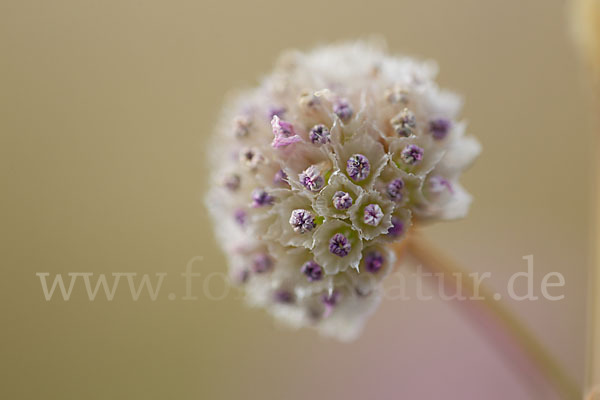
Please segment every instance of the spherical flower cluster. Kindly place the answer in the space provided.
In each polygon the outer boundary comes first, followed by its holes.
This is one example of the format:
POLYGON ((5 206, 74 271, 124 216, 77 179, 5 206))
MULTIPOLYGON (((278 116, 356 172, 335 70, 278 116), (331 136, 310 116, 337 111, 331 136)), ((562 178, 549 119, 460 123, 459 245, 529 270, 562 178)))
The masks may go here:
POLYGON ((456 95, 439 89, 435 82, 436 66, 408 58, 391 57, 376 45, 360 42, 319 48, 309 53, 289 52, 282 56, 272 74, 265 78, 260 86, 235 97, 226 109, 209 150, 210 167, 214 181, 207 196, 207 205, 214 222, 218 242, 227 254, 232 280, 244 286, 250 303, 267 309, 278 318, 294 326, 314 326, 323 333, 343 339, 351 339, 357 335, 369 314, 374 310, 382 295, 381 281, 394 267, 395 259, 389 243, 401 241, 413 224, 463 217, 467 212, 471 199, 457 180, 461 173, 480 152, 477 140, 464 135, 465 124, 457 118, 462 103, 456 95))

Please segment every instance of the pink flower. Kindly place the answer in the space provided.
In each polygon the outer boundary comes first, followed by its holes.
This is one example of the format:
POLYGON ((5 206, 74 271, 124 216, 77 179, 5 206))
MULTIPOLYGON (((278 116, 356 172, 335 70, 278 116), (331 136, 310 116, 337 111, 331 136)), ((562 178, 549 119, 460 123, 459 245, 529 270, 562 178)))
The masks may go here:
POLYGON ((274 115, 271 121, 272 128, 274 136, 275 136, 271 144, 275 148, 284 147, 302 140, 300 136, 296 134, 293 125, 290 123, 280 119, 277 115, 274 115))

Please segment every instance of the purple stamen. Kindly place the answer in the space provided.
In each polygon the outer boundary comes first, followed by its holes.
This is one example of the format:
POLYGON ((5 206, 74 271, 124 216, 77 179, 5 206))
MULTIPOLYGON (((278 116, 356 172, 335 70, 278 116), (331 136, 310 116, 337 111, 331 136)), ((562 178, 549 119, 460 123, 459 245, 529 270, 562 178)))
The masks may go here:
POLYGON ((303 186, 309 190, 315 192, 319 191, 324 185, 324 179, 321 175, 317 167, 313 165, 309 167, 300 174, 299 175, 299 179, 303 186))
POLYGON ((450 130, 451 124, 449 120, 444 118, 440 118, 430 121, 429 129, 432 134, 433 138, 437 140, 441 140, 445 138, 450 130))
POLYGON ((324 318, 329 317, 340 300, 341 295, 338 291, 334 290, 332 292, 322 295, 321 299, 324 305, 325 310, 322 316, 324 318))
POLYGON ((271 123, 274 136, 275 136, 271 144, 275 148, 284 147, 302 140, 299 135, 297 135, 292 124, 288 122, 282 120, 275 114, 272 118, 271 123))
POLYGON ((403 221, 393 216, 391 221, 392 225, 389 229, 387 233, 390 237, 396 238, 402 235, 404 231, 404 225, 403 221))
POLYGON ((257 151, 251 148, 249 148, 241 151, 239 155, 240 161, 250 169, 255 169, 263 160, 262 155, 257 151))
POLYGON ((309 136, 310 139, 313 144, 327 144, 330 140, 330 132, 325 125, 320 124, 314 126, 311 130, 309 136))
POLYGON ((334 290, 330 293, 323 294, 321 298, 323 303, 327 307, 333 307, 337 304, 341 297, 339 292, 334 290))
POLYGON ((244 225, 246 221, 247 215, 246 211, 242 209, 237 209, 234 213, 234 218, 236 222, 240 225, 244 225))
POLYGON ((357 181, 361 181, 367 178, 370 172, 370 164, 368 159, 364 155, 360 154, 354 154, 347 160, 346 171, 352 180, 357 181))
POLYGON ((252 267, 255 273, 262 273, 266 272, 272 268, 273 264, 273 262, 271 258, 268 254, 263 253, 256 255, 253 260, 253 264, 252 267))
POLYGON ((447 190, 449 192, 452 194, 453 192, 452 184, 446 179, 441 176, 437 175, 430 178, 428 183, 429 187, 429 192, 433 194, 440 194, 447 190))
POLYGON ((252 206, 255 208, 261 207, 269 205, 272 205, 274 201, 274 197, 270 195, 263 189, 255 189, 252 194, 252 202, 253 200, 252 206))
POLYGON ((402 151, 400 156, 402 161, 406 164, 411 165, 416 165, 422 160, 424 152, 423 149, 416 145, 410 144, 405 147, 402 151))
POLYGON ((393 104, 404 103, 404 104, 408 102, 409 98, 408 97, 408 91, 404 89, 396 87, 396 88, 386 91, 386 95, 387 94, 386 98, 389 102, 393 104))
POLYGON ((287 180, 288 176, 287 175, 284 171, 280 169, 276 173, 273 180, 273 183, 279 186, 289 186, 289 184, 287 180))
POLYGON ((308 211, 303 209, 297 209, 292 211, 289 222, 295 232, 302 234, 312 231, 316 226, 314 215, 308 211))
POLYGON ((290 304, 294 302, 294 297, 293 293, 287 290, 279 290, 274 293, 274 300, 279 303, 286 304, 290 304))
POLYGON ((347 100, 343 99, 342 99, 335 103, 335 104, 333 109, 335 114, 344 122, 346 122, 351 118, 353 114, 353 110, 347 100))
POLYGON ((351 249, 351 245, 348 240, 344 235, 340 233, 335 233, 337 234, 333 235, 329 242, 329 252, 340 257, 345 257, 350 253, 351 249))
POLYGON ((411 111, 406 108, 404 108, 398 115, 390 120, 390 122, 395 131, 398 135, 407 137, 413 134, 413 130, 416 126, 416 117, 411 111))
POLYGON ((371 273, 377 273, 382 267, 384 263, 384 258, 381 253, 377 251, 369 252, 365 257, 365 266, 367 271, 371 273))
POLYGON ((271 107, 270 109, 269 107, 268 117, 270 122, 272 120, 274 116, 278 116, 280 118, 283 116, 286 111, 287 111, 285 107, 271 107))
POLYGON ((380 223, 384 216, 384 214, 381 208, 378 204, 368 204, 364 209, 363 217, 363 221, 367 224, 372 226, 376 226, 380 223))
POLYGON ((240 283, 245 283, 249 280, 250 276, 250 271, 247 269, 242 269, 237 275, 237 281, 240 283))
POLYGON ((353 203, 353 200, 349 193, 342 191, 338 191, 333 195, 333 199, 332 199, 334 207, 338 210, 345 210, 351 207, 353 203))
POLYGON ((274 115, 271 120, 271 123, 274 135, 278 136, 279 135, 286 137, 289 137, 295 135, 295 131, 293 125, 286 121, 282 120, 276 115, 274 115))
POLYGON ((240 186, 241 180, 240 176, 236 174, 232 174, 225 177, 225 178, 223 182, 224 185, 228 190, 233 191, 237 190, 240 186))
POLYGON ((249 133, 251 122, 247 117, 243 116, 239 116, 235 118, 234 123, 234 130, 236 137, 241 138, 246 137, 249 133))
POLYGON ((393 200, 398 201, 402 200, 403 197, 402 190, 404 187, 404 181, 400 178, 398 178, 389 183, 386 188, 387 193, 389 197, 393 200))
POLYGON ((301 269, 301 273, 307 276, 307 280, 310 282, 317 281, 321 280, 323 275, 323 270, 320 265, 313 261, 308 261, 302 265, 301 269))

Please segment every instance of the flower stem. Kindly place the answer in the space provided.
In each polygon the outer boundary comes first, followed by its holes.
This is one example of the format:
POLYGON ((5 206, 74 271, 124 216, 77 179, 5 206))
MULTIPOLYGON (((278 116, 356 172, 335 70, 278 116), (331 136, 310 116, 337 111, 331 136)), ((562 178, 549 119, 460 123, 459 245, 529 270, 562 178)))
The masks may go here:
POLYGON ((505 306, 498 301, 494 300, 491 292, 482 285, 477 285, 459 266, 431 244, 421 235, 414 230, 406 241, 406 248, 398 246, 396 251, 400 257, 407 253, 415 258, 421 263, 423 267, 442 277, 447 285, 461 289, 464 295, 471 297, 476 294, 483 300, 469 300, 457 302, 464 309, 470 310, 475 323, 486 330, 487 338, 493 340, 495 345, 503 345, 509 348, 501 348, 505 354, 512 358, 514 363, 513 367, 523 369, 530 366, 529 370, 521 371, 527 374, 529 379, 542 378, 556 389, 563 399, 582 399, 582 394, 578 384, 562 369, 558 363, 518 318, 505 306))

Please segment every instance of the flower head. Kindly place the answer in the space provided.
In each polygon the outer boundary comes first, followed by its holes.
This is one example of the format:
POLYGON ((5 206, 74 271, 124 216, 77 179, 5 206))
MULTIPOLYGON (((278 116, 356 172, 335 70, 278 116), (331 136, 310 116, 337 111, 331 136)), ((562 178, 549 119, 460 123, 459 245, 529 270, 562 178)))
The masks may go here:
POLYGON ((381 281, 393 267, 394 259, 389 243, 403 240, 410 232, 410 226, 421 222, 456 218, 466 215, 471 198, 458 181, 461 173, 479 153, 479 145, 475 139, 464 135, 464 123, 458 119, 459 99, 435 85, 435 67, 412 59, 392 57, 370 44, 360 42, 320 48, 308 53, 293 53, 282 58, 274 72, 257 88, 242 94, 226 109, 210 150, 210 168, 217 184, 210 187, 206 202, 221 244, 228 255, 234 281, 247 288, 248 300, 295 326, 314 326, 322 333, 348 339, 355 337, 380 298, 381 281))

